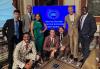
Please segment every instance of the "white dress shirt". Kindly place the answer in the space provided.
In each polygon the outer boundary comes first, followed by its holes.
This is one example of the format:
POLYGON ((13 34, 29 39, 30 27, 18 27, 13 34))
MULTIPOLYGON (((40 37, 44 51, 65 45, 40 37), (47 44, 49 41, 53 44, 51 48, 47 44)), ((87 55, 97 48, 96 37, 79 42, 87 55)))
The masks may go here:
POLYGON ((32 15, 32 13, 27 13, 30 19, 31 19, 32 15))
POLYGON ((72 15, 69 14, 70 21, 74 22, 74 16, 76 15, 72 14, 72 15))
POLYGON ((81 24, 80 27, 81 25, 81 30, 82 30, 84 23, 85 20, 88 14, 88 13, 84 15, 82 15, 80 20, 81 24))

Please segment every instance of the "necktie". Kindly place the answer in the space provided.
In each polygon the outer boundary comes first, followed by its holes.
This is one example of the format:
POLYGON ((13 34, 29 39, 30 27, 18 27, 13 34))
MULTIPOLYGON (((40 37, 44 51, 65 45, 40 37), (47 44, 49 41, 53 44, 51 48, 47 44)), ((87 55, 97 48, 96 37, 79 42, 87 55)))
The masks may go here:
POLYGON ((62 40, 63 36, 63 34, 60 34, 60 42, 62 40))
POLYGON ((54 38, 51 38, 51 47, 54 47, 54 38))
POLYGON ((81 22, 82 22, 83 16, 81 16, 80 21, 81 22))
POLYGON ((15 24, 15 29, 16 37, 19 38, 19 24, 17 20, 15 24))
POLYGON ((32 22, 32 13, 28 13, 30 14, 30 19, 32 22))
POLYGON ((83 15, 80 20, 80 26, 81 30, 83 26, 82 19, 83 21, 83 15))
POLYGON ((33 19, 32 18, 32 14, 31 17, 31 22, 33 19))

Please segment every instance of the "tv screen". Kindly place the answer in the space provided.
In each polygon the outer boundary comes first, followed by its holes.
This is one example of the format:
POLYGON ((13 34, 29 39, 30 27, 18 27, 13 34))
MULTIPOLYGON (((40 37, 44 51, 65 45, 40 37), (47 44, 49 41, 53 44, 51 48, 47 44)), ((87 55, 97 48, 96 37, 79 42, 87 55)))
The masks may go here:
MULTIPOLYGON (((48 30, 51 28, 58 29, 59 26, 63 26, 64 25, 64 21, 65 17, 68 13, 68 6, 33 6, 33 14, 35 14, 39 13, 41 16, 42 22, 43 20, 44 24, 45 22, 48 28, 48 30)), ((75 13, 75 6, 73 6, 74 11, 75 13)), ((66 29, 68 29, 68 25, 67 24, 66 29)))

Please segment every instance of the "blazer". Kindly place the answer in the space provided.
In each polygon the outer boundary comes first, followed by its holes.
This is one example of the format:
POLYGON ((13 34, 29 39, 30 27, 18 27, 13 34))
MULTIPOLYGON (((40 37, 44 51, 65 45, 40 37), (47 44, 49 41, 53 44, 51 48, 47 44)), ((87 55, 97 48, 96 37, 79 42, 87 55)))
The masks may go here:
POLYGON ((78 34, 78 21, 79 17, 76 13, 74 17, 74 22, 72 26, 72 21, 70 19, 69 15, 65 16, 64 29, 66 26, 67 23, 68 25, 68 33, 69 35, 73 33, 72 32, 74 29, 78 34))
POLYGON ((89 37, 93 38, 95 31, 96 33, 97 28, 95 18, 90 14, 88 14, 84 21, 84 23, 82 29, 81 28, 81 23, 79 18, 79 22, 78 20, 79 24, 78 27, 79 35, 85 37, 89 37))
POLYGON ((17 67, 20 67, 22 69, 25 65, 26 60, 35 60, 36 58, 36 50, 35 45, 33 41, 30 41, 30 42, 27 49, 26 49, 25 45, 27 44, 23 41, 21 41, 21 42, 17 44, 15 50, 14 49, 13 60, 14 60, 13 67, 12 69, 17 69, 17 67))
POLYGON ((70 43, 69 35, 67 35, 63 37, 62 42, 61 41, 62 46, 68 46, 70 43))
MULTIPOLYGON (((56 35, 60 38, 60 33, 57 31, 56 35)), ((64 32, 63 35, 63 37, 67 35, 67 32, 64 32)))
MULTIPOLYGON (((13 37, 15 32, 14 23, 14 19, 8 19, 4 25, 2 30, 3 36, 6 36, 7 38, 7 40, 11 40, 13 37)), ((22 39, 22 21, 19 20, 19 31, 18 29, 19 33, 19 39, 22 39)))
POLYGON ((57 36, 59 37, 59 45, 60 43, 64 46, 68 46, 69 42, 69 35, 68 37, 67 32, 65 32, 63 33, 63 37, 61 41, 60 38, 60 34, 61 33, 57 32, 57 36))
POLYGON ((30 18, 28 14, 24 14, 26 15, 23 15, 22 19, 23 25, 23 32, 29 32, 30 30, 30 25, 32 21, 33 20, 34 20, 34 15, 32 15, 32 20, 30 18))
MULTIPOLYGON (((50 36, 47 36, 45 39, 43 47, 43 50, 48 50, 46 51, 50 50, 51 39, 50 36)), ((54 41, 54 46, 57 50, 59 46, 59 40, 57 36, 55 36, 54 41)))

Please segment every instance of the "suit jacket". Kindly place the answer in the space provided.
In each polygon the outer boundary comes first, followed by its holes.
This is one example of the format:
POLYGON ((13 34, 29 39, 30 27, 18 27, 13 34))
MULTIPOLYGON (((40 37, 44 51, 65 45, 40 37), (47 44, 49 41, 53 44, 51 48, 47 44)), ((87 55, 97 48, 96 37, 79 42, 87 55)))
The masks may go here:
POLYGON ((74 31, 78 32, 78 21, 79 17, 76 13, 74 17, 74 22, 72 26, 72 21, 70 19, 69 15, 65 16, 64 29, 66 26, 67 23, 68 25, 68 34, 71 35, 72 34, 72 30, 76 30, 74 31))
POLYGON ((26 14, 22 17, 23 25, 23 32, 29 32, 30 30, 30 25, 32 21, 33 20, 34 20, 34 15, 32 15, 32 20, 30 18, 28 14, 26 14))
POLYGON ((63 38, 61 43, 63 47, 64 46, 68 46, 70 43, 69 35, 65 35, 67 36, 63 36, 65 37, 63 38))
MULTIPOLYGON (((60 33, 57 31, 56 35, 60 38, 60 33)), ((64 32, 63 35, 63 37, 67 35, 67 32, 64 32)))
POLYGON ((84 23, 82 29, 81 28, 81 23, 80 18, 78 22, 79 22, 78 28, 79 34, 79 35, 87 38, 88 37, 89 37, 93 38, 95 31, 96 33, 97 28, 95 18, 90 14, 88 14, 84 21, 84 23))
POLYGON ((69 37, 66 32, 63 33, 63 37, 61 41, 60 38, 60 34, 61 33, 57 32, 57 36, 59 37, 59 45, 61 42, 62 46, 68 46, 69 42, 69 37))
MULTIPOLYGON (((47 36, 45 39, 43 47, 43 50, 47 50, 46 51, 50 50, 51 40, 50 36, 47 36)), ((57 36, 55 36, 54 41, 54 46, 57 50, 59 46, 59 40, 57 36)))
MULTIPOLYGON (((3 27, 2 32, 4 37, 5 36, 6 36, 8 40, 14 39, 13 38, 15 32, 14 23, 14 19, 10 19, 8 20, 7 20, 3 27)), ((22 37, 22 21, 19 20, 19 39, 23 38, 22 37)))
POLYGON ((36 58, 36 50, 35 45, 33 41, 30 41, 30 42, 27 49, 26 50, 26 45, 25 47, 26 43, 23 41, 21 41, 21 42, 17 44, 15 49, 14 52, 13 57, 14 61, 13 65, 13 69, 17 69, 17 67, 23 68, 25 66, 25 62, 28 60, 35 60, 36 58))

